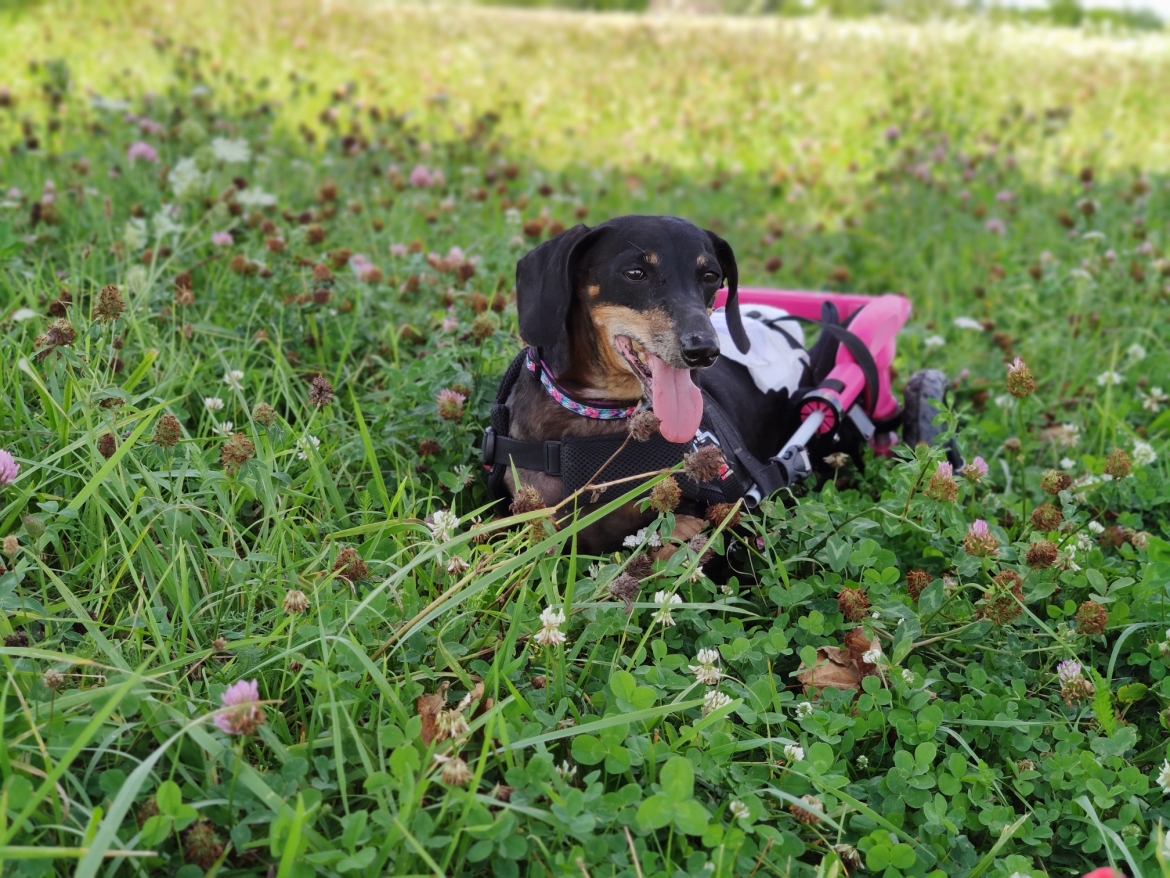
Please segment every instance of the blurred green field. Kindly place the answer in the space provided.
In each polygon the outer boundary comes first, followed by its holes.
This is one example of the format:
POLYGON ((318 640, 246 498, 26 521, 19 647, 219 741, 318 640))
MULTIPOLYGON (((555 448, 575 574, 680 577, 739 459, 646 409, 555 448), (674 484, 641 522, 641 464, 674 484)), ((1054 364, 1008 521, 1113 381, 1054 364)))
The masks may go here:
POLYGON ((0 499, 0 874, 465 875, 1073 876, 1110 864, 1133 878, 1167 873, 1170 535, 1167 480, 1170 163, 1170 38, 953 20, 917 25, 884 18, 643 16, 365 3, 99 2, 0 6, 0 453, 0 499), (729 239, 746 285, 906 293, 916 306, 894 363, 901 378, 928 366, 952 376, 961 447, 990 468, 947 493, 937 449, 845 465, 834 480, 810 481, 653 565, 629 611, 609 588, 646 545, 599 559, 575 553, 576 523, 555 531, 540 512, 510 518, 487 507, 477 450, 500 374, 517 351, 514 262, 556 229, 626 213, 678 213, 729 239), (796 674, 857 628, 884 652, 855 690, 807 692, 796 674), (1035 374, 1036 393, 1012 396, 1004 368, 1020 356, 1035 374), (256 680, 255 714, 222 706, 227 688, 256 680), (540 644, 541 612, 560 609, 565 644, 540 644), (971 550, 974 521, 988 521, 997 551, 971 550), (466 398, 457 413, 437 405, 444 390, 466 398), (663 597, 683 600, 663 624, 663 597))

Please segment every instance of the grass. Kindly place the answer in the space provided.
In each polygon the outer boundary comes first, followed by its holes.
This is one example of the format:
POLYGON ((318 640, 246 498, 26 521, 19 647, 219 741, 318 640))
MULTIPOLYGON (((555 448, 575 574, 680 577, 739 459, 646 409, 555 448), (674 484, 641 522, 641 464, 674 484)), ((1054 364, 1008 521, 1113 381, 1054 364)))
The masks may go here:
POLYGON ((1110 863, 1132 876, 1163 874, 1168 697, 1166 423, 1170 126, 1164 112, 1165 36, 1110 39, 1066 31, 876 21, 667 19, 474 9, 179 1, 173 5, 40 3, 1 13, 0 144, 0 442, 22 469, 0 493, 3 694, 0 703, 0 860, 5 874, 475 874, 1065 876, 1110 863), (499 376, 518 347, 511 297, 515 259, 560 225, 630 212, 680 213, 731 240, 746 284, 907 293, 916 315, 899 340, 898 373, 939 367, 955 378, 961 443, 990 473, 951 492, 931 450, 844 467, 835 479, 802 485, 740 522, 707 529, 709 544, 654 563, 628 613, 609 587, 641 549, 598 559, 576 553, 577 523, 553 532, 540 511, 507 518, 488 509, 476 452, 499 376), (806 692, 798 675, 847 639, 884 650, 853 690, 806 692), (221 706, 227 687, 257 680, 261 725, 221 706), (1020 355, 1038 387, 1020 400, 1007 393, 1005 363, 1020 355), (563 646, 537 641, 546 608, 564 610, 563 646), (718 650, 716 686, 696 679, 699 649, 718 650), (991 523, 993 556, 968 539, 976 518, 991 523), (464 394, 463 411, 439 411, 440 390, 464 394), (127 147, 141 140, 158 156, 130 162, 127 147), (658 591, 682 599, 664 625, 658 591))

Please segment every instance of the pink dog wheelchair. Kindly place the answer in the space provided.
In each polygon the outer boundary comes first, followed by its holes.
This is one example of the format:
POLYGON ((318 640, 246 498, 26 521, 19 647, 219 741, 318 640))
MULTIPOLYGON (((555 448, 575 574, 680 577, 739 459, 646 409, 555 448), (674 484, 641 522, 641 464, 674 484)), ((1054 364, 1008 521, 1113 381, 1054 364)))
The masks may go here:
MULTIPOLYGON (((832 446, 832 440, 846 432, 870 444, 876 453, 885 455, 899 438, 912 447, 920 442, 933 443, 943 429, 933 422, 951 387, 945 375, 937 370, 920 370, 905 384, 903 404, 893 395, 891 367, 896 353, 896 337, 911 315, 911 303, 903 295, 887 294, 876 296, 740 287, 739 307, 748 317, 754 304, 779 309, 798 321, 821 325, 821 337, 809 350, 814 385, 802 389, 799 402, 800 424, 773 459, 789 485, 818 469, 808 452, 811 444, 822 450, 832 446)), ((960 469, 963 462, 953 438, 946 447, 951 464, 960 469)), ((716 308, 724 304, 727 292, 722 290, 716 300, 716 308)), ((758 502, 759 494, 745 498, 751 506, 758 502)))

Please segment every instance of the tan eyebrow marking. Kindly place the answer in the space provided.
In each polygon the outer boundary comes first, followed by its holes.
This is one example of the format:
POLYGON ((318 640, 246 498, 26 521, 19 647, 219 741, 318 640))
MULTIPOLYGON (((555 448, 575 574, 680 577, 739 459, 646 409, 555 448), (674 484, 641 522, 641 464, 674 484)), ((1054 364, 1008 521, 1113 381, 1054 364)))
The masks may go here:
POLYGON ((647 252, 643 254, 644 261, 652 265, 657 265, 659 261, 658 255, 653 252, 647 252))
POLYGON ((697 258, 697 266, 703 266, 707 265, 707 259, 704 255, 700 254, 697 258))

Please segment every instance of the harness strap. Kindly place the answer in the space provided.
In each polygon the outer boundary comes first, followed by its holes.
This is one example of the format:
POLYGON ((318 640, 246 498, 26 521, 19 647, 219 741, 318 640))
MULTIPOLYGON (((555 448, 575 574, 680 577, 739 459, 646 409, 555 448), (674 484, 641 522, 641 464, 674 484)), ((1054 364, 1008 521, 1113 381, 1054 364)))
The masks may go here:
MULTIPOLYGON (((872 353, 858 336, 848 330, 848 325, 861 309, 856 312, 844 323, 840 321, 838 309, 834 303, 826 301, 822 305, 822 317, 819 321, 793 315, 782 318, 821 327, 822 333, 809 351, 809 360, 813 386, 801 389, 801 394, 820 386, 827 386, 839 392, 844 389, 843 385, 837 386, 838 382, 826 383, 825 379, 835 368, 838 348, 843 344, 853 357, 862 371, 865 381, 865 410, 871 414, 879 392, 879 372, 872 353)), ((777 331, 784 332, 778 327, 771 327, 777 331)), ((796 395, 794 403, 800 399, 796 395)))
POLYGON ((866 386, 865 390, 866 410, 872 411, 874 403, 877 398, 879 383, 878 370, 873 355, 859 337, 841 325, 831 324, 824 324, 821 328, 842 343, 854 358, 861 369, 865 378, 866 386))
POLYGON ((704 412, 709 416, 726 457, 745 468, 763 496, 769 496, 776 491, 788 485, 787 480, 777 464, 773 460, 766 463, 760 461, 747 449, 739 430, 718 404, 704 392, 704 412))
POLYGON ((510 414, 506 403, 524 367, 527 353, 526 350, 514 358, 502 378, 490 415, 491 425, 485 433, 482 451, 482 460, 489 470, 487 478, 489 491, 499 502, 504 500, 509 496, 504 482, 508 469, 503 463, 496 465, 495 449, 494 442, 502 437, 506 437, 510 431, 510 414))
POLYGON ((482 454, 484 464, 490 466, 501 463, 506 469, 513 465, 519 469, 525 469, 541 471, 549 475, 558 476, 562 474, 561 461, 562 441, 516 440, 497 434, 492 428, 485 432, 482 454))
MULTIPOLYGON (((505 473, 511 466, 563 477, 566 495, 578 489, 594 475, 597 467, 609 461, 600 481, 675 466, 682 458, 685 446, 674 445, 656 436, 644 443, 627 444, 624 434, 571 438, 559 441, 515 440, 497 434, 493 428, 484 433, 483 461, 494 472, 505 473), (614 461, 610 458, 624 445, 622 456, 614 461)), ((704 394, 705 425, 714 432, 719 447, 733 469, 725 476, 711 483, 698 483, 684 476, 679 477, 684 494, 709 503, 733 501, 744 495, 745 485, 735 474, 735 467, 743 469, 765 497, 789 484, 789 479, 775 461, 761 462, 747 449, 740 432, 719 405, 708 395, 704 394)), ((602 492, 602 500, 627 489, 619 486, 602 492)))

